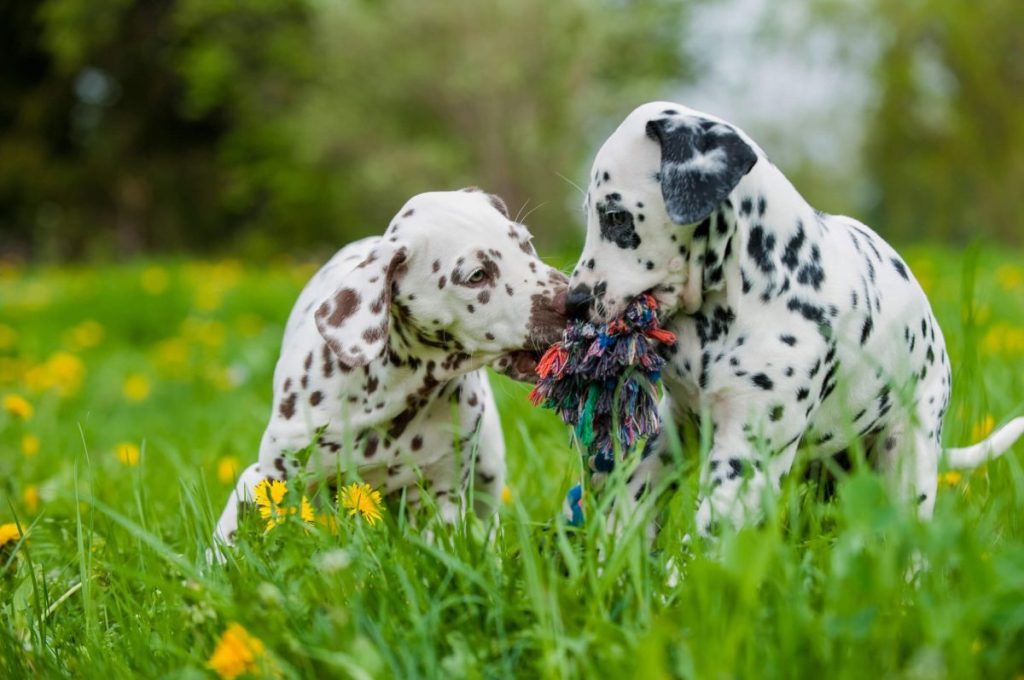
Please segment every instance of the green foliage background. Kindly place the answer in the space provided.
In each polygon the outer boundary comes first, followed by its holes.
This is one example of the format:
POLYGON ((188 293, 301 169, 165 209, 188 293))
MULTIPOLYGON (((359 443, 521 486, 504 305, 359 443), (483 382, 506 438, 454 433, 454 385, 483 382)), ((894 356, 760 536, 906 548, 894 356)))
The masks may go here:
MULTIPOLYGON (((324 2, 316 0, 29 0, 0 6, 0 256, 50 259, 118 256, 147 251, 231 252, 261 259, 283 250, 330 249, 356 237, 378 232, 407 197, 422 190, 478 185, 503 196, 515 212, 526 214, 542 248, 571 249, 579 239, 579 191, 591 154, 616 123, 640 101, 669 96, 699 79, 716 51, 692 52, 689 38, 704 30, 694 11, 712 0, 505 0, 433 2, 406 0, 324 2)), ((822 176, 813 157, 787 168, 814 203, 849 210, 895 241, 995 239, 1020 243, 1024 228, 1018 188, 1024 180, 1024 6, 1015 0, 882 2, 805 0, 809 31, 826 25, 839 45, 873 44, 871 101, 850 103, 865 108, 864 141, 848 165, 857 168, 856 182, 822 176)))

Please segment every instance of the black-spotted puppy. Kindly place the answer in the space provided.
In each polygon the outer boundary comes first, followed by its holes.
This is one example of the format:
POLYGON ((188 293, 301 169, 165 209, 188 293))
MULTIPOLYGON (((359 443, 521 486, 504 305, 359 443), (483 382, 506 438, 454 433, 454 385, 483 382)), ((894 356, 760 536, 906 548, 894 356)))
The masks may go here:
MULTIPOLYGON (((930 516, 935 499, 938 466, 944 454, 953 467, 974 466, 1005 451, 1024 430, 1024 418, 1017 418, 976 447, 942 450, 941 432, 951 388, 951 375, 942 335, 927 299, 905 262, 879 235, 853 218, 823 214, 813 209, 745 133, 723 120, 672 103, 654 102, 635 109, 598 151, 586 199, 587 231, 585 247, 570 281, 569 314, 603 320, 616 316, 639 292, 654 289, 667 327, 679 336, 663 375, 670 398, 687 413, 709 415, 713 429, 711 453, 702 466, 697 531, 708 535, 720 520, 739 525, 759 515, 764 490, 777 489, 803 442, 826 456, 840 451, 859 438, 878 465, 893 471, 903 492, 918 503, 922 517, 930 516)), ((650 455, 632 482, 639 487, 656 475, 661 457, 650 455)))
POLYGON ((254 486, 264 479, 285 479, 301 465, 291 454, 317 442, 307 466, 318 475, 357 474, 387 494, 407 489, 409 503, 418 503, 420 483, 432 492, 442 518, 449 521, 460 515, 471 480, 475 480, 475 511, 489 515, 501 493, 505 472, 503 433, 484 366, 491 365, 518 379, 532 379, 538 352, 559 337, 564 327, 565 277, 538 258, 526 228, 510 219, 501 200, 477 189, 419 194, 403 206, 382 237, 367 238, 344 247, 306 284, 288 320, 274 377, 272 413, 260 445, 258 461, 243 472, 216 527, 216 539, 230 544, 237 528, 239 504, 252 500, 254 486))

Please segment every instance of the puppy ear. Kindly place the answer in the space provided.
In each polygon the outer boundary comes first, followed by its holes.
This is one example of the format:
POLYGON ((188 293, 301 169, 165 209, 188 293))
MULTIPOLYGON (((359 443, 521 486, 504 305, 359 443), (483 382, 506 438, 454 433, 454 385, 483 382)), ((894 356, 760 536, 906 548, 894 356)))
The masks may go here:
POLYGON ((390 309, 393 284, 405 269, 407 249, 394 243, 381 243, 369 253, 366 259, 344 277, 335 292, 322 303, 315 313, 315 321, 319 332, 330 348, 344 364, 353 367, 363 366, 380 356, 386 348, 390 329, 390 309))
POLYGON ((508 209, 506 204, 502 198, 495 194, 490 194, 475 186, 469 186, 462 189, 462 191, 472 193, 481 193, 485 194, 490 204, 505 217, 509 217, 508 209))
POLYGON ((649 121, 646 126, 646 134, 661 145, 661 160, 660 179, 663 198, 669 217, 678 224, 695 224, 707 218, 731 192, 757 161, 757 153, 730 126, 707 120, 687 120, 677 114, 649 121))

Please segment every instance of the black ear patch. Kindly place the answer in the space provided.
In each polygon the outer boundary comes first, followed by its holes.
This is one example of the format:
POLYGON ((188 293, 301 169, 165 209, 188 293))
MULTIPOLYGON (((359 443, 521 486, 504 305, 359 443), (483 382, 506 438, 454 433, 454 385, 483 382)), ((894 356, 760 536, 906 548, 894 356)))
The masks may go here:
POLYGON ((650 120, 646 126, 646 135, 661 145, 661 167, 659 173, 663 198, 669 217, 678 224, 695 224, 708 217, 731 192, 758 160, 755 151, 728 125, 711 121, 689 121, 676 116, 650 120))

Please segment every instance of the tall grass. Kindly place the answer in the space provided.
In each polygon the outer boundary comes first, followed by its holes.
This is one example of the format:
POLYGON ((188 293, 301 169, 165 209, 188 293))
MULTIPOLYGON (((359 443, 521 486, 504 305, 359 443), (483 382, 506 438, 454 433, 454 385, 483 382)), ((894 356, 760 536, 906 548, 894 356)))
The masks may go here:
MULTIPOLYGON (((310 268, 282 263, 258 272, 230 263, 169 262, 90 269, 0 271, 0 393, 26 396, 35 412, 26 420, 0 412, 0 518, 24 526, 29 538, 0 549, 0 677, 205 677, 207 661, 228 623, 239 622, 266 646, 266 673, 286 677, 924 677, 1013 677, 1024 674, 1024 478, 1020 448, 972 475, 944 477, 932 523, 920 524, 870 469, 840 473, 834 498, 825 501, 821 487, 793 474, 761 526, 684 547, 680 537, 692 531, 697 445, 676 447, 682 486, 655 506, 645 503, 622 531, 612 533, 600 518, 612 496, 587 498, 589 522, 576 532, 552 521, 581 466, 555 416, 529 407, 524 386, 497 378, 497 394, 508 446, 510 501, 503 503, 497 527, 473 518, 448 528, 421 518, 420 531, 411 527, 397 500, 376 527, 346 516, 336 532, 291 521, 266 534, 257 515, 246 516, 238 547, 223 566, 208 567, 204 557, 213 523, 233 482, 232 467, 252 461, 269 409, 269 384, 284 319, 310 268), (656 516, 663 529, 649 547, 642 527, 656 516), (115 452, 121 443, 137 447, 138 461, 115 452)), ((930 293, 953 359, 955 388, 946 427, 947 443, 960 445, 1021 409, 1024 398, 1024 295, 1020 254, 919 248, 907 257, 930 293)))

